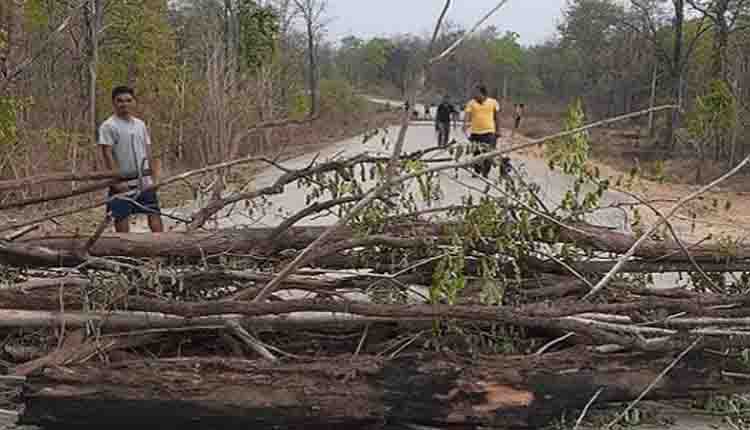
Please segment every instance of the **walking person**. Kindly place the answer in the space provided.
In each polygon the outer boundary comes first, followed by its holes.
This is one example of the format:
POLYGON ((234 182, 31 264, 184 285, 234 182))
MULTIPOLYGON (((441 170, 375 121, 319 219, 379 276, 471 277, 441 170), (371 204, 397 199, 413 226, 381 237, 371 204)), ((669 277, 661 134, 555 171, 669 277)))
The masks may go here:
POLYGON ((129 224, 130 216, 141 213, 147 214, 149 227, 152 232, 164 232, 157 193, 153 190, 143 190, 155 182, 159 176, 160 165, 154 161, 151 148, 151 141, 148 130, 144 122, 133 115, 136 102, 134 89, 126 86, 117 86, 112 91, 114 114, 100 125, 98 143, 106 166, 109 170, 118 170, 129 180, 112 186, 109 191, 110 198, 117 194, 128 193, 123 197, 111 199, 107 205, 107 212, 114 218, 115 231, 126 233, 130 231, 129 224))
POLYGON ((515 105, 514 116, 514 129, 519 129, 524 111, 526 105, 522 104, 517 104, 515 105))
POLYGON ((435 119, 435 127, 438 137, 438 146, 443 147, 448 146, 451 130, 451 122, 453 121, 453 117, 456 112, 455 108, 449 101, 448 97, 445 95, 441 104, 437 108, 435 119))
POLYGON ((454 129, 458 127, 460 120, 460 112, 463 108, 461 106, 457 104, 458 105, 452 106, 453 110, 452 116, 453 126, 454 129))
MULTIPOLYGON (((474 97, 470 100, 465 109, 465 118, 464 129, 465 133, 470 130, 469 140, 476 145, 473 155, 477 156, 484 152, 488 152, 496 149, 497 141, 500 136, 500 107, 498 101, 487 96, 487 90, 485 86, 480 85, 475 88, 474 97)), ((476 174, 480 174, 487 179, 494 163, 488 159, 476 164, 474 167, 476 174)), ((509 171, 509 159, 503 157, 503 162, 501 166, 501 174, 506 175, 509 171)))

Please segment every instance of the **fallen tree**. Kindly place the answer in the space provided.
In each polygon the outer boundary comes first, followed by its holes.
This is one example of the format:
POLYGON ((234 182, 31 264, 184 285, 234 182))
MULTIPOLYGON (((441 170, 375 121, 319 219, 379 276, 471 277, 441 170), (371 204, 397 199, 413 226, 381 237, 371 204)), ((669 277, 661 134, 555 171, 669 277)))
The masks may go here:
MULTIPOLYGON (((231 428, 239 425, 322 426, 354 422, 360 425, 397 421, 436 425, 451 424, 535 428, 564 411, 602 402, 693 396, 745 386, 727 381, 727 374, 742 374, 729 352, 717 360, 708 349, 736 352, 750 345, 750 298, 743 278, 728 281, 724 274, 750 267, 750 249, 742 241, 683 243, 669 221, 681 206, 710 187, 691 193, 664 216, 646 200, 637 202, 655 211, 673 237, 655 238, 653 226, 641 237, 586 222, 600 207, 608 182, 591 173, 580 150, 586 129, 672 107, 664 106, 586 125, 575 114, 564 132, 512 146, 511 151, 549 143, 561 149, 549 157, 574 183, 560 202, 549 201, 529 178, 517 172, 507 177, 469 179, 466 171, 478 162, 506 155, 503 149, 471 157, 472 148, 462 144, 405 153, 407 114, 389 155, 367 153, 314 161, 297 170, 263 157, 234 160, 172 177, 148 187, 154 189, 255 160, 282 171, 266 185, 218 194, 182 222, 187 230, 156 234, 104 234, 106 219, 93 235, 54 235, 34 237, 19 231, 0 241, 0 260, 6 265, 8 289, 0 289, 0 328, 9 335, 5 348, 12 374, 28 376, 25 423, 102 427, 85 413, 96 407, 107 422, 189 428, 197 415, 201 427, 231 428), (208 230, 209 221, 228 216, 241 203, 258 212, 277 209, 269 199, 285 194, 293 184, 304 190, 305 203, 272 227, 208 230), (648 274, 678 271, 691 277, 691 288, 649 289, 648 274), (434 205, 444 197, 441 182, 453 180, 467 191, 442 208, 434 205), (297 226, 322 214, 337 216, 329 226, 297 226), (190 421, 174 420, 175 406, 194 410, 190 421), (528 354, 497 357, 497 350, 528 354)), ((110 198, 0 225, 2 232, 107 203, 110 198)), ((35 198, 5 202, 3 208, 20 207, 41 202, 35 198)), ((18 181, 22 187, 54 180, 50 176, 18 181)), ((711 184, 719 184, 749 161, 750 157, 711 184)))
POLYGON ((434 426, 457 425, 475 425, 513 429, 542 427, 566 410, 581 409, 601 390, 595 404, 630 401, 639 397, 654 380, 658 382, 645 398, 652 399, 696 398, 718 392, 736 392, 748 389, 747 379, 742 377, 744 366, 737 360, 697 353, 679 364, 659 380, 659 372, 670 364, 673 358, 639 354, 603 355, 577 349, 566 352, 535 357, 506 355, 502 360, 482 359, 469 360, 426 354, 404 356, 391 360, 368 356, 351 357, 280 364, 232 359, 193 358, 137 361, 108 366, 77 366, 59 369, 51 368, 28 380, 24 394, 29 400, 21 420, 22 424, 68 426, 78 428, 101 428, 115 422, 124 427, 152 426, 187 429, 200 428, 244 429, 250 426, 278 426, 286 428, 331 428, 336 425, 365 428, 385 423, 411 423, 434 426), (175 414, 174 410, 191 410, 190 414, 175 414))

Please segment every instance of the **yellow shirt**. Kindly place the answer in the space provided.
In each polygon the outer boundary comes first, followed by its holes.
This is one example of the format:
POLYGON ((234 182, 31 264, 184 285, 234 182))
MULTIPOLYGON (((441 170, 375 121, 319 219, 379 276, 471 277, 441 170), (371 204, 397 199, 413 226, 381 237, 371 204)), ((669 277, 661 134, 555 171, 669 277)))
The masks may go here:
POLYGON ((473 99, 468 103, 465 109, 465 112, 471 114, 471 134, 481 134, 496 133, 495 112, 500 111, 499 103, 494 98, 486 98, 482 104, 473 99))

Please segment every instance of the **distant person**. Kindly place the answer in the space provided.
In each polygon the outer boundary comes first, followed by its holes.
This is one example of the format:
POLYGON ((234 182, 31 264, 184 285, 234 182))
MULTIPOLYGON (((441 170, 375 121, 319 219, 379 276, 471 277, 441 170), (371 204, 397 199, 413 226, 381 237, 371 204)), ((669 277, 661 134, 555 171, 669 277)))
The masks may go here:
POLYGON ((460 111, 463 110, 461 106, 457 104, 458 105, 452 106, 453 110, 452 114, 453 128, 457 128, 460 121, 460 111))
POLYGON ((134 90, 126 85, 113 88, 112 95, 114 114, 100 125, 98 145, 101 149, 106 168, 120 171, 122 175, 131 179, 124 183, 119 183, 110 187, 109 194, 110 198, 117 194, 128 193, 123 197, 113 199, 107 203, 107 211, 113 218, 116 232, 129 233, 129 219, 132 214, 144 213, 148 215, 148 224, 152 232, 162 232, 163 228, 158 197, 155 190, 146 191, 145 188, 151 185, 158 179, 159 173, 158 164, 154 161, 151 148, 151 141, 146 124, 132 114, 136 102, 134 90))
POLYGON ((453 116, 456 112, 455 108, 449 101, 448 97, 446 95, 441 103, 437 108, 435 119, 435 127, 438 137, 438 146, 443 147, 448 145, 450 137, 451 124, 453 116))
POLYGON ((516 104, 515 106, 514 117, 514 129, 519 129, 521 124, 522 118, 524 113, 525 105, 523 104, 516 104))
POLYGON ((408 113, 410 110, 410 104, 408 100, 407 99, 404 103, 404 111, 408 113))
MULTIPOLYGON (((469 140, 477 146, 474 151, 474 156, 477 156, 484 152, 488 152, 496 149, 497 141, 500 136, 500 107, 498 101, 487 96, 487 90, 485 86, 480 85, 475 88, 474 97, 467 105, 465 111, 465 117, 464 132, 470 131, 469 140)), ((477 175, 480 174, 487 179, 493 165, 493 161, 489 159, 477 164, 473 167, 477 175)), ((503 162, 501 166, 501 174, 506 175, 509 171, 509 159, 503 157, 503 162)))
POLYGON ((424 106, 424 118, 428 120, 431 118, 431 112, 430 114, 431 106, 432 105, 428 104, 424 106))

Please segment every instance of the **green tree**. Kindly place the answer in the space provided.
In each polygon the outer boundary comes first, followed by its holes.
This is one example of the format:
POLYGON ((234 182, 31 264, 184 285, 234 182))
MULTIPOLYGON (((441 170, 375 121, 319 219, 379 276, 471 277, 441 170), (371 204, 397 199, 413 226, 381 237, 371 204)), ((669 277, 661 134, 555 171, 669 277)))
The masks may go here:
POLYGON ((275 10, 269 6, 259 6, 254 0, 239 0, 238 14, 239 26, 239 55, 244 66, 255 71, 259 66, 268 61, 274 52, 280 28, 278 16, 275 10))
POLYGON ((511 78, 519 75, 523 68, 523 60, 524 52, 518 40, 520 35, 514 32, 508 32, 503 36, 489 42, 489 50, 493 61, 503 78, 503 97, 508 97, 508 85, 511 78))

